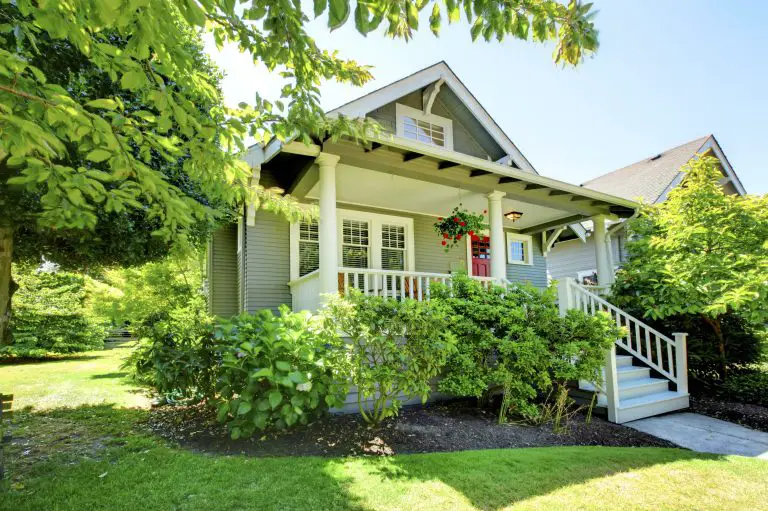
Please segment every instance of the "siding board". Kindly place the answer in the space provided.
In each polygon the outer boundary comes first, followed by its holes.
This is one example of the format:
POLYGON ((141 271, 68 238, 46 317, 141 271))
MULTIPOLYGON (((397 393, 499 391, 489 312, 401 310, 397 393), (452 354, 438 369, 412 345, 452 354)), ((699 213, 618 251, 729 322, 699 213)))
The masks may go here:
POLYGON ((246 227, 245 244, 246 255, 245 276, 245 310, 252 313, 261 309, 270 309, 276 312, 281 304, 291 305, 292 301, 288 283, 290 279, 289 232, 289 222, 276 214, 264 211, 258 211, 255 217, 255 225, 246 227))
POLYGON ((542 253, 541 240, 540 236, 532 236, 532 253, 533 265, 507 264, 506 269, 507 279, 512 282, 527 282, 539 288, 546 288, 548 284, 547 273, 547 260, 542 253))
POLYGON ((238 271, 237 248, 237 224, 230 224, 222 227, 213 233, 209 248, 209 307, 212 314, 219 316, 227 317, 236 314, 238 310, 238 271))

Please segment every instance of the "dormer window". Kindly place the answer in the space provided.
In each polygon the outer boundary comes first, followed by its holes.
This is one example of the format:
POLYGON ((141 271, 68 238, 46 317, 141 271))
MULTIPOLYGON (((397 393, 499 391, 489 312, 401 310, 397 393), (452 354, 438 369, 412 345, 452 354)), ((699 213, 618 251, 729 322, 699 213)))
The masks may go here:
POLYGON ((425 114, 420 110, 397 103, 396 105, 397 125, 397 135, 404 138, 435 146, 452 150, 453 149, 452 138, 452 120, 432 114, 425 114))

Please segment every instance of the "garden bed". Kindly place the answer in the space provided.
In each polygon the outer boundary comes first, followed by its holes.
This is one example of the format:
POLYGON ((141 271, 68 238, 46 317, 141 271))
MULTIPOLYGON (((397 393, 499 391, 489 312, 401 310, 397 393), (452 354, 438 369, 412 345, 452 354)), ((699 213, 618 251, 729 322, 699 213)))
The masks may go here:
POLYGON ((757 405, 726 401, 711 397, 692 397, 690 399, 690 411, 735 423, 760 431, 768 432, 768 407, 757 405))
POLYGON ((620 425, 613 424, 595 416, 588 425, 584 415, 578 414, 570 421, 566 433, 554 433, 551 424, 532 426, 517 424, 497 424, 495 414, 477 408, 470 402, 461 400, 421 407, 416 406, 403 409, 399 417, 385 421, 379 428, 369 429, 357 415, 333 415, 294 430, 278 433, 269 433, 246 440, 231 440, 225 428, 215 422, 213 414, 202 406, 190 407, 162 407, 154 410, 149 419, 149 425, 157 434, 197 451, 217 453, 239 453, 257 456, 317 455, 324 456, 355 455, 382 455, 505 448, 561 446, 669 447, 673 444, 620 425))

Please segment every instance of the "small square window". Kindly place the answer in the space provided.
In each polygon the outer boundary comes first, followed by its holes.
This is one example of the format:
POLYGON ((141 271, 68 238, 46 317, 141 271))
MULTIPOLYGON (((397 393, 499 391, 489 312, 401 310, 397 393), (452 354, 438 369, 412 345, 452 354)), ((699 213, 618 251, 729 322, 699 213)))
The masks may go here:
POLYGON ((512 233, 507 233, 507 260, 508 264, 523 264, 528 265, 532 264, 532 239, 530 236, 520 235, 512 233))

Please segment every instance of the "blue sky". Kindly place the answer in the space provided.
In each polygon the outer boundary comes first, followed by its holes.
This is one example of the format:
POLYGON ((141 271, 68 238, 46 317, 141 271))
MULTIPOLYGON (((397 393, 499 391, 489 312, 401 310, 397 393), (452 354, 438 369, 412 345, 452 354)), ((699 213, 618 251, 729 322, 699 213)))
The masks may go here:
MULTIPOLYGON (((768 138, 768 36, 763 24, 768 17, 768 2, 740 0, 730 2, 709 0, 597 0, 601 48, 596 55, 574 70, 553 65, 550 46, 511 40, 500 43, 472 42, 465 24, 445 25, 438 39, 428 31, 427 12, 423 12, 422 28, 411 42, 394 41, 378 33, 361 37, 350 24, 330 34, 326 26, 325 16, 309 24, 309 31, 321 48, 339 50, 341 56, 374 66, 375 80, 361 89, 329 82, 322 87, 323 106, 329 109, 438 61, 445 60, 541 174, 576 184, 713 132, 749 193, 768 193, 768 175, 763 146, 768 138)), ((278 98, 281 80, 230 47, 219 53, 212 45, 208 50, 227 75, 223 85, 227 102, 252 101, 255 90, 269 98, 278 98)))

